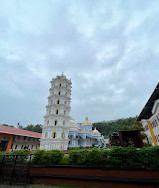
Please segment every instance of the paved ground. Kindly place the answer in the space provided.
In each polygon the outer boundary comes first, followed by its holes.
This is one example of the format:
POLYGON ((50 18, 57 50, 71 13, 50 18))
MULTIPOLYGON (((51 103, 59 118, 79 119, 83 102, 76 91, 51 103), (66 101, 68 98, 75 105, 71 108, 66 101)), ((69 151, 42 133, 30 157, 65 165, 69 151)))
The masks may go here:
POLYGON ((62 186, 58 187, 60 186, 54 186, 40 185, 31 185, 25 186, 21 186, 17 185, 19 186, 9 185, 0 185, 0 188, 62 188, 62 186))

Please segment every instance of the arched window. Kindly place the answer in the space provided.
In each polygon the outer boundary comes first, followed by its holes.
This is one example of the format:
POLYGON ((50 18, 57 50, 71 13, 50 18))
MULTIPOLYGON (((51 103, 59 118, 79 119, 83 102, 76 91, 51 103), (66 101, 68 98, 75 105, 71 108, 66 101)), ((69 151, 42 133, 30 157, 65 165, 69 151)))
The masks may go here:
POLYGON ((47 138, 48 134, 48 132, 45 132, 45 138, 47 138))
POLYGON ((54 124, 55 125, 57 125, 58 121, 59 120, 55 119, 54 124))
POLYGON ((67 102, 67 101, 65 101, 64 103, 66 106, 67 102))
POLYGON ((59 86, 60 87, 63 85, 60 83, 59 86))
POLYGON ((49 110, 49 114, 51 114, 51 110, 49 110))
POLYGON ((56 113, 57 115, 59 112, 57 108, 56 113))
POLYGON ((64 127, 66 123, 64 119, 63 123, 64 127))
POLYGON ((61 91, 60 92, 59 90, 58 95, 61 95, 61 91))
POLYGON ((66 91, 65 96, 67 96, 67 92, 66 91))
POLYGON ((53 132, 52 133, 52 138, 56 138, 56 134, 57 136, 56 131, 55 131, 53 132))
POLYGON ((60 104, 60 100, 58 98, 57 103, 58 104, 60 104))
POLYGON ((68 85, 66 83, 66 88, 68 88, 68 85))
POLYGON ((49 120, 47 120, 47 126, 49 124, 49 120))
POLYGON ((61 137, 64 138, 65 138, 65 133, 63 131, 61 137))
POLYGON ((64 115, 66 115, 66 110, 64 110, 64 115))

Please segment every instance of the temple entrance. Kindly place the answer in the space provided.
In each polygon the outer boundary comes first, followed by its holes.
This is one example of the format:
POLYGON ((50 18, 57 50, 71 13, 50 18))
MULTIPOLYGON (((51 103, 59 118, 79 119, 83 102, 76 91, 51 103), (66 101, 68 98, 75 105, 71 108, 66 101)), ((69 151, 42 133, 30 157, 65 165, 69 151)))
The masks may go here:
POLYGON ((0 142, 0 151, 6 151, 8 144, 10 138, 8 137, 2 137, 1 141, 0 142))

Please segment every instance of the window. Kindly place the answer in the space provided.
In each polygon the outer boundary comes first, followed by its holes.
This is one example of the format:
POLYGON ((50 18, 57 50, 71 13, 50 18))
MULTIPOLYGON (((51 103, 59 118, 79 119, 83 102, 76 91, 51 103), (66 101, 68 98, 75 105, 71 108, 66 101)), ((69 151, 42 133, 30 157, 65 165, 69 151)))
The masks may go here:
POLYGON ((61 91, 60 92, 59 90, 58 95, 61 95, 61 91))
POLYGON ((49 133, 45 132, 45 138, 47 138, 48 134, 49 133))
POLYGON ((66 88, 68 88, 68 85, 66 83, 66 88))
POLYGON ((60 87, 63 85, 60 83, 59 86, 60 87))
POLYGON ((65 96, 67 96, 67 92, 66 91, 65 96))
POLYGON ((56 132, 55 130, 52 134, 52 137, 55 138, 56 138, 56 132))
POLYGON ((59 112, 57 108, 56 113, 57 115, 59 112))
POLYGON ((24 140, 26 140, 26 137, 24 135, 24 140))
POLYGON ((49 123, 49 119, 47 122, 47 126, 49 123))
POLYGON ((64 127, 66 123, 64 119, 63 123, 64 127))
POLYGON ((33 148, 33 144, 31 148, 32 150, 33 148))
POLYGON ((16 144, 15 149, 17 149, 17 145, 16 144))
POLYGON ((66 110, 64 110, 64 115, 66 115, 66 110))
POLYGON ((51 102, 52 103, 53 103, 52 99, 51 102))
POLYGON ((61 137, 64 138, 65 138, 65 133, 63 131, 61 137))
POLYGON ((13 145, 12 143, 10 150, 11 148, 12 150, 13 145))
POLYGON ((57 104, 60 104, 60 100, 57 100, 57 104))
POLYGON ((20 137, 19 135, 17 139, 18 139, 19 141, 20 137))
POLYGON ((57 125, 58 120, 57 119, 54 121, 54 125, 57 125))
POLYGON ((23 149, 23 145, 22 144, 21 149, 23 149))
POLYGON ((49 110, 49 114, 51 114, 51 110, 49 110))
POLYGON ((65 101, 64 103, 66 106, 67 102, 67 101, 65 101))

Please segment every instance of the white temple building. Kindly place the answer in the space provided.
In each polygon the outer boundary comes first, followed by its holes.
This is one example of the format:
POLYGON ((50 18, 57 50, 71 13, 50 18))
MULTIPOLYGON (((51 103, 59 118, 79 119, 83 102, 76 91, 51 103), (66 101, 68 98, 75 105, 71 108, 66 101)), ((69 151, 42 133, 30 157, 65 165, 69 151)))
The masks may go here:
POLYGON ((40 143, 40 149, 49 150, 55 149, 62 150, 68 150, 66 149, 71 148, 88 147, 95 146, 100 147, 100 146, 104 147, 104 138, 98 130, 92 130, 92 123, 88 121, 88 118, 84 121, 82 125, 77 124, 74 120, 70 115, 70 111, 71 109, 70 105, 71 97, 71 84, 72 86, 71 80, 68 80, 65 75, 61 74, 63 75, 57 76, 55 77, 57 78, 53 78, 51 82, 50 95, 48 98, 48 104, 46 107, 46 115, 44 116, 45 120, 45 125, 43 126, 41 142, 40 143))

